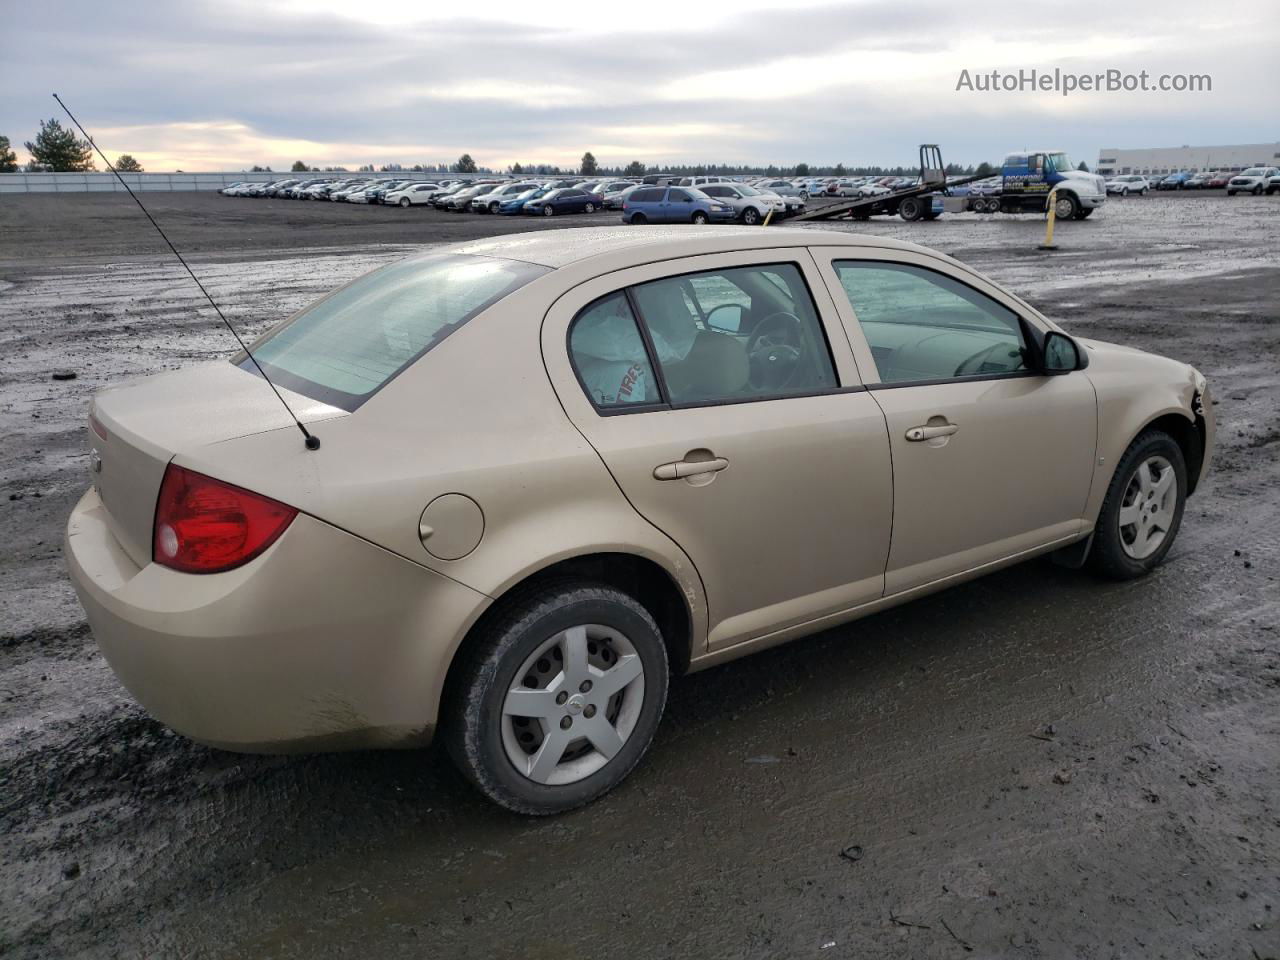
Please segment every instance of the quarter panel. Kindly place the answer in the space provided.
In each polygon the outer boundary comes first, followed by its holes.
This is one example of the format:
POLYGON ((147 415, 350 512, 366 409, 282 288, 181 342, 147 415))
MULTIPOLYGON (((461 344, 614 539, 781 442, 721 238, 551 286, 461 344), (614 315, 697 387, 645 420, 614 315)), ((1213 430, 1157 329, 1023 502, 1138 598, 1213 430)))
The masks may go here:
POLYGON ((705 637, 705 610, 701 584, 687 556, 667 537, 637 515, 620 492, 594 450, 569 421, 547 379, 539 345, 539 323, 551 296, 560 289, 553 273, 532 282, 470 321, 350 415, 317 428, 322 447, 314 452, 303 451, 295 429, 237 439, 189 451, 178 458, 180 464, 276 498, 491 597, 560 559, 592 552, 628 552, 654 560, 670 574, 689 603, 695 637, 705 637), (483 536, 477 548, 458 560, 431 557, 419 536, 422 511, 437 496, 460 493, 477 502, 483 514, 483 536))

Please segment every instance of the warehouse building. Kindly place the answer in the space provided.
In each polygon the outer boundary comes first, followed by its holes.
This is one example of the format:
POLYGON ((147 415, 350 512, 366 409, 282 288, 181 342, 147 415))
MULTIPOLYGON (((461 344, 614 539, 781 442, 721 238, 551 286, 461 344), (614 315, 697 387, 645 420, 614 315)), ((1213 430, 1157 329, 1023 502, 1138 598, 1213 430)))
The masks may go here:
POLYGON ((1236 172, 1252 166, 1280 166, 1280 141, 1269 143, 1217 146, 1134 149, 1105 148, 1100 151, 1095 173, 1105 175, 1129 174, 1162 175, 1178 172, 1236 172))

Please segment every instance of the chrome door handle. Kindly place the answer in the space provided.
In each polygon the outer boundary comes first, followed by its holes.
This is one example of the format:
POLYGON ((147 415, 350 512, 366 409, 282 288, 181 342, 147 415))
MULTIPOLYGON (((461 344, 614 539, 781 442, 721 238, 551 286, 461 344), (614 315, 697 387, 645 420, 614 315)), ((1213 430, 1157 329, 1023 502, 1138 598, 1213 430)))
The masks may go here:
POLYGON ((917 442, 955 434, 959 428, 956 424, 946 424, 935 426, 917 426, 907 430, 905 436, 908 441, 917 442))
POLYGON ((660 465, 654 468, 653 475, 656 479, 664 481, 679 479, 722 471, 729 466, 729 460, 722 458, 715 458, 707 461, 694 461, 684 460, 660 465))

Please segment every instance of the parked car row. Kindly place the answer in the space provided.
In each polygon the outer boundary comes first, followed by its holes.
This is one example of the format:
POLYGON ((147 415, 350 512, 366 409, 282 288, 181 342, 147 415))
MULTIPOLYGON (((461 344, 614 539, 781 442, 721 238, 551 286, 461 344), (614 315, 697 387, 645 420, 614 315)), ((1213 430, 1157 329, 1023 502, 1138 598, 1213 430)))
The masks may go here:
POLYGON ((515 180, 508 178, 422 180, 389 178, 294 178, 265 182, 241 182, 224 187, 218 192, 233 197, 279 198, 390 205, 406 208, 424 204, 447 212, 516 215, 592 214, 600 210, 621 210, 627 223, 634 219, 627 214, 629 198, 642 189, 664 191, 679 188, 678 206, 669 213, 645 205, 636 222, 737 220, 749 225, 802 213, 809 193, 794 181, 757 177, 753 183, 717 176, 648 177, 645 182, 621 178, 560 178, 553 180, 515 180))
POLYGON ((1244 192, 1256 194, 1280 192, 1280 169, 1273 167, 1252 167, 1236 173, 1208 171, 1192 174, 1186 171, 1179 171, 1164 176, 1126 175, 1111 176, 1106 182, 1107 193, 1126 196, 1133 194, 1144 195, 1151 190, 1163 191, 1178 190, 1225 189, 1229 197, 1244 192))

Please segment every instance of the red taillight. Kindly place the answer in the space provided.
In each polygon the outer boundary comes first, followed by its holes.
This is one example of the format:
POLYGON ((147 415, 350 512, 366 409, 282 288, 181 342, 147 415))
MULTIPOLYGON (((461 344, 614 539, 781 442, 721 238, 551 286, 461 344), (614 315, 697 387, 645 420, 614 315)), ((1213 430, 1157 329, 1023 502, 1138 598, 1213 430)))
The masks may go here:
POLYGON ((163 478, 157 504, 153 532, 153 561, 161 565, 187 573, 215 573, 241 566, 265 551, 285 530, 297 514, 296 509, 268 498, 170 463, 163 478))

